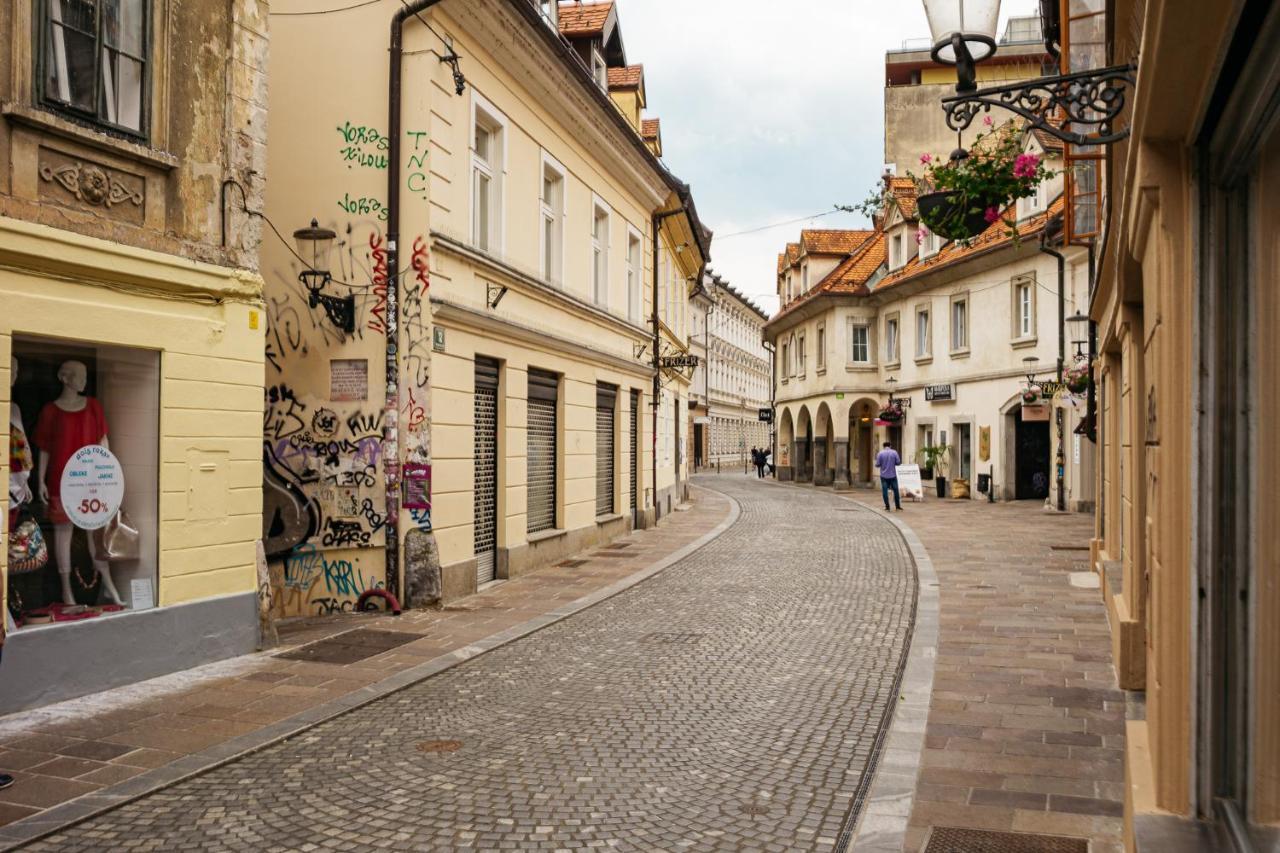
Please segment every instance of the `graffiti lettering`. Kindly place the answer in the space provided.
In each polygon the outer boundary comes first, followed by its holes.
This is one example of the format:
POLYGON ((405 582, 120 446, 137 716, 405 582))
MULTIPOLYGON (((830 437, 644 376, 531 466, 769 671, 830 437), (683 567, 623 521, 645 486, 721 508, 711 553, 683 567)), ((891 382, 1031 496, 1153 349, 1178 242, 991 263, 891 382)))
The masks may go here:
POLYGON ((334 435, 339 427, 340 421, 336 413, 329 409, 325 408, 320 408, 316 412, 312 419, 312 428, 316 435, 327 437, 334 435))
POLYGON ((348 417, 346 425, 352 436, 361 438, 381 434, 383 412, 369 413, 369 414, 357 412, 348 417))
POLYGON ((378 151, 386 151, 389 147, 389 138, 383 135, 372 126, 352 125, 349 121, 345 121, 343 125, 336 128, 337 132, 343 137, 343 141, 349 145, 374 145, 378 151))
POLYGON ((417 528, 428 532, 432 530, 431 522, 430 511, 426 509, 409 509, 408 511, 412 521, 417 528))
POLYGON ((266 405, 264 409, 264 433, 277 440, 294 435, 306 428, 302 416, 307 407, 298 401, 289 387, 284 384, 268 388, 266 392, 266 405))
POLYGON ((406 188, 411 192, 427 193, 428 183, 425 164, 427 153, 422 148, 427 133, 420 131, 410 131, 405 134, 413 139, 413 153, 409 156, 406 183, 406 188))
POLYGON ((351 168, 351 163, 363 167, 378 169, 387 169, 388 161, 386 155, 366 153, 355 147, 347 146, 339 150, 343 160, 349 163, 348 168, 351 168))
POLYGON ((303 336, 299 317, 295 308, 288 304, 288 296, 280 299, 271 297, 267 306, 267 329, 266 359, 278 372, 282 372, 280 359, 294 353, 301 352, 304 357, 307 353, 307 346, 303 336))
POLYGON ((371 534, 363 528, 359 522, 333 519, 327 519, 325 523, 326 529, 322 536, 321 543, 327 547, 368 545, 371 534))
POLYGON ((371 316, 367 327, 376 332, 385 334, 387 330, 386 320, 388 279, 388 270, 387 253, 381 235, 370 234, 369 243, 373 264, 373 273, 372 277, 374 304, 370 312, 371 316))
POLYGON ((352 198, 348 193, 344 193, 344 198, 337 202, 338 206, 343 209, 346 213, 354 215, 375 215, 380 222, 388 219, 389 211, 378 199, 371 197, 364 197, 352 198))

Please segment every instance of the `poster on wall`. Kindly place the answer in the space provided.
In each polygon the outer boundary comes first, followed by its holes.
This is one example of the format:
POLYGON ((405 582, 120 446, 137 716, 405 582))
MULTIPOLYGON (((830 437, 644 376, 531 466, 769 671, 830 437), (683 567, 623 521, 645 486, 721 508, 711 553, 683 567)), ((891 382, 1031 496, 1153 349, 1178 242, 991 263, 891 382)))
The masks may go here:
POLYGON ((330 359, 330 392, 329 399, 333 401, 362 401, 368 399, 368 359, 330 359))
POLYGON ((897 465, 897 475, 901 496, 909 497, 916 501, 923 502, 924 494, 919 464, 897 465))
POLYGON ((985 462, 990 460, 991 440, 991 426, 981 426, 979 429, 979 460, 985 462))
POLYGON ((63 509, 71 522, 82 529, 95 530, 106 526, 119 510, 124 494, 124 477, 119 461, 108 449, 99 445, 88 445, 79 449, 66 464, 61 479, 60 492, 63 509))

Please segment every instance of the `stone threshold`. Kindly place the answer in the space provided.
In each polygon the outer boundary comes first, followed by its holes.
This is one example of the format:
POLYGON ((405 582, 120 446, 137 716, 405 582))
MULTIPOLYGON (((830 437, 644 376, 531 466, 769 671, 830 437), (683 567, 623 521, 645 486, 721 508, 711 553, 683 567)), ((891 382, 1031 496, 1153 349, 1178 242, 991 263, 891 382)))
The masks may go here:
POLYGON ((611 598, 651 578, 709 544, 733 526, 741 515, 741 506, 730 496, 715 492, 729 503, 729 515, 706 533, 642 569, 586 595, 506 629, 396 673, 378 681, 264 727, 217 744, 121 782, 81 796, 0 827, 0 853, 10 851, 100 815, 128 803, 294 737, 318 725, 386 697, 493 650, 530 635, 611 598))

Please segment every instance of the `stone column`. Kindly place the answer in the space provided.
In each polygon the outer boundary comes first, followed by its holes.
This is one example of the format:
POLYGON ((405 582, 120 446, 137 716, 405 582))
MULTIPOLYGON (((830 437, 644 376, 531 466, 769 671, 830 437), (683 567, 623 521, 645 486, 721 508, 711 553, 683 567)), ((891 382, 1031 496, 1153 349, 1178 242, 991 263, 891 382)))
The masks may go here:
POLYGON ((796 439, 794 444, 793 465, 795 472, 795 481, 800 482, 811 482, 813 473, 812 460, 809 455, 808 441, 804 439, 796 439))
POLYGON ((816 439, 814 445, 813 481, 815 485, 822 486, 830 485, 832 481, 832 473, 828 466, 826 439, 816 439))
POLYGON ((849 443, 848 438, 836 438, 834 442, 834 487, 838 490, 851 489, 851 484, 849 474, 849 459, 848 455, 849 443))

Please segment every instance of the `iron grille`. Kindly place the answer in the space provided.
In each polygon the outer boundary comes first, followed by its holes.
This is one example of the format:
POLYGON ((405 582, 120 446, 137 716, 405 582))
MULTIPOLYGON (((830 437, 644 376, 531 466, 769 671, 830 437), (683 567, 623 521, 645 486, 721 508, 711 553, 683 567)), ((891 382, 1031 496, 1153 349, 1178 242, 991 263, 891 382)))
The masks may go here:
POLYGON ((639 460, 638 454, 639 440, 640 396, 638 391, 633 390, 630 395, 631 399, 630 448, 630 508, 634 511, 638 505, 638 482, 639 460))
POLYGON ((615 418, 616 388, 612 386, 597 385, 596 431, 596 516, 611 515, 614 511, 614 462, 615 440, 614 434, 615 418))
POLYGON ((474 549, 477 563, 476 570, 478 585, 493 580, 495 576, 496 539, 497 453, 497 400, 496 371, 492 373, 477 358, 476 383, 474 402, 475 427, 474 438, 474 549))
POLYGON ((556 444, 557 420, 555 400, 536 398, 531 394, 528 401, 527 450, 528 493, 527 508, 527 531, 532 533, 555 528, 556 482, 556 444))

